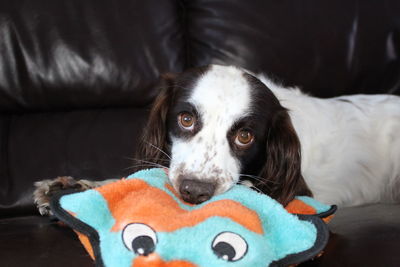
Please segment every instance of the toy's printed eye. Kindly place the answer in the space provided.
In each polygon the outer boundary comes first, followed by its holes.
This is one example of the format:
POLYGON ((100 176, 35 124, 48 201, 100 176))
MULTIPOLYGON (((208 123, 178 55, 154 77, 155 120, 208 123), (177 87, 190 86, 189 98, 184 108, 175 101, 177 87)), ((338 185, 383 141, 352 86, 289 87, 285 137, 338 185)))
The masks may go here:
POLYGON ((150 227, 144 224, 138 223, 127 224, 124 229, 122 233, 122 238, 124 243, 127 248, 137 254, 146 256, 154 251, 157 243, 157 236, 155 231, 150 227))
POLYGON ((247 243, 240 235, 230 232, 223 232, 216 236, 212 244, 212 248, 215 254, 220 258, 227 261, 235 261, 239 260, 244 257, 247 252, 248 247, 247 243))
POLYGON ((194 128, 194 127, 196 120, 195 116, 193 114, 186 112, 184 112, 178 115, 178 122, 181 127, 186 130, 192 131, 194 128))

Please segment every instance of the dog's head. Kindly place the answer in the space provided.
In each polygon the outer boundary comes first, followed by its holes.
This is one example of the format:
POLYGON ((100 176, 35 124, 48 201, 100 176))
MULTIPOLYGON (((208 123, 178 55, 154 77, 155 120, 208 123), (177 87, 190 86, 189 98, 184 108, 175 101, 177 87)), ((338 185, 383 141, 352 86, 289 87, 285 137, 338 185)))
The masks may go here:
POLYGON ((162 89, 152 108, 139 156, 145 159, 162 165, 169 164, 169 176, 172 184, 185 200, 192 203, 200 203, 217 194, 224 192, 241 179, 251 180, 255 187, 286 205, 297 194, 309 195, 310 193, 301 175, 301 167, 300 144, 287 111, 269 89, 257 78, 235 67, 213 65, 189 70, 180 74, 163 76, 161 85, 162 89))

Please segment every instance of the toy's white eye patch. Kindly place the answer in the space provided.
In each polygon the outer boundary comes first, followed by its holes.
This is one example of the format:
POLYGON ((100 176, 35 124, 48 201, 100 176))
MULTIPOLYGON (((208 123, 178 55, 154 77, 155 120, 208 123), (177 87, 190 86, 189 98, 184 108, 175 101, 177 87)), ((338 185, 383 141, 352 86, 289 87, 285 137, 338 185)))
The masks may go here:
POLYGON ((244 257, 247 252, 248 247, 247 243, 240 235, 230 232, 222 232, 216 236, 212 244, 212 249, 217 256, 222 259, 228 261, 235 261, 239 260, 244 257))
POLYGON ((137 223, 133 223, 125 226, 122 233, 122 238, 124 243, 127 248, 137 254, 146 256, 154 251, 157 243, 157 237, 156 233, 152 228, 145 224, 137 223))

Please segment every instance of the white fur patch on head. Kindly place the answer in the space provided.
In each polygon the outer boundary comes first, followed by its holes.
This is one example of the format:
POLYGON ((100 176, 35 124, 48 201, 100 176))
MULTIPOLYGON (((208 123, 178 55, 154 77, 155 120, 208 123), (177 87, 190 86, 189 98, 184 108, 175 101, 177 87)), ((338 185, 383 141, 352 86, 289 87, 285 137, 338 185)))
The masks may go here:
POLYGON ((195 84, 194 88, 188 100, 197 110, 201 121, 202 127, 194 136, 188 139, 172 138, 172 147, 171 152, 172 158, 170 166, 170 178, 175 187, 177 187, 178 177, 188 177, 202 181, 214 183, 216 186, 216 194, 222 193, 228 189, 239 180, 240 163, 232 153, 228 138, 228 133, 236 121, 245 116, 250 112, 251 99, 251 89, 249 83, 243 75, 243 71, 234 67, 219 66, 213 65, 195 84))

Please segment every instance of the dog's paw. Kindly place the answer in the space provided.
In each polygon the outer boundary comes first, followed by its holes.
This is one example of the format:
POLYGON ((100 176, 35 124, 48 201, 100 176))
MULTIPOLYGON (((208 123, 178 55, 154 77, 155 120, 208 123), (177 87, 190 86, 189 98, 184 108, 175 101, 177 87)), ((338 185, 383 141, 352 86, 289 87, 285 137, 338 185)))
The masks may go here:
POLYGON ((35 189, 33 195, 34 201, 41 215, 45 216, 48 215, 52 215, 50 208, 50 200, 53 195, 58 192, 63 190, 70 189, 77 189, 83 191, 91 188, 86 182, 82 180, 78 181, 71 177, 67 176, 63 176, 52 180, 45 180, 39 181, 34 183, 35 189))

